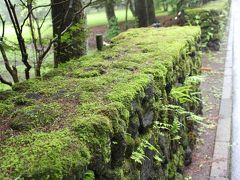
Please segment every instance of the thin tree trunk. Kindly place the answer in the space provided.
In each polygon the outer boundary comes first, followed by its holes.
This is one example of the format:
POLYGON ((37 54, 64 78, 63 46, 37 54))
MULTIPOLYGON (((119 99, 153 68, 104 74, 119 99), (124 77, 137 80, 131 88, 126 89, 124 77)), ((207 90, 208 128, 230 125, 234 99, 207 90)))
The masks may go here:
POLYGON ((19 81, 18 75, 17 68, 14 66, 11 67, 9 63, 9 61, 4 48, 1 43, 0 45, 0 49, 3 59, 6 70, 8 71, 12 78, 14 83, 20 82, 19 81))
POLYGON ((128 29, 128 11, 131 0, 127 0, 126 4, 126 8, 125 21, 125 29, 128 29))
POLYGON ((133 1, 131 0, 130 0, 130 4, 129 7, 134 17, 136 17, 136 12, 133 1))

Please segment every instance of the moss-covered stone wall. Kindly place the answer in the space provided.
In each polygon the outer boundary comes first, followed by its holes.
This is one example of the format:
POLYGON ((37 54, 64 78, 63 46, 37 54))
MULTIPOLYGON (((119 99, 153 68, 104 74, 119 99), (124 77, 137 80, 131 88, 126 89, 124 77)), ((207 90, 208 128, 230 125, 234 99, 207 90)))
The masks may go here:
POLYGON ((45 75, 43 80, 31 80, 16 84, 11 91, 0 92, 0 120, 2 129, 1 133, 0 156, 0 179, 71 179, 107 179, 111 180, 118 179, 181 179, 182 168, 191 162, 191 150, 194 143, 195 135, 193 130, 195 123, 202 119, 195 115, 201 112, 201 104, 199 90, 199 79, 198 75, 201 64, 201 55, 199 51, 200 27, 173 27, 153 29, 155 28, 132 29, 119 35, 113 40, 113 44, 105 50, 72 61, 45 75))
POLYGON ((217 51, 220 47, 220 42, 222 38, 227 19, 228 18, 229 0, 214 0, 216 1, 211 1, 203 6, 198 8, 189 9, 185 10, 185 17, 186 25, 192 25, 197 26, 195 25, 201 26, 202 34, 202 45, 203 49, 208 49, 217 51))

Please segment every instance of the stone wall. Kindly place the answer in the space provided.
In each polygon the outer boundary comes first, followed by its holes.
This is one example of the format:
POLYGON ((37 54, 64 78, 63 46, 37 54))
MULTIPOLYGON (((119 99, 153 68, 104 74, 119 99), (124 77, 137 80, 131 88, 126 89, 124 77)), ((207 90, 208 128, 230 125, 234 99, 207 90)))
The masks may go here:
POLYGON ((201 96, 199 92, 200 79, 199 75, 201 64, 201 56, 199 44, 201 34, 199 27, 172 27, 170 28, 152 28, 132 29, 119 35, 113 40, 113 44, 105 50, 70 62, 44 76, 43 80, 31 80, 17 84, 13 87, 13 91, 0 92, 0 122, 5 122, 7 129, 1 132, 0 158, 0 179, 87 179, 107 179, 111 180, 118 179, 182 179, 183 166, 191 163, 191 152, 195 140, 194 125, 202 120, 198 115, 201 111, 201 96))
POLYGON ((185 17, 186 25, 188 25, 201 26, 202 34, 201 38, 202 40, 202 45, 203 49, 208 49, 216 51, 218 51, 220 47, 220 42, 222 38, 223 34, 225 30, 225 26, 228 18, 229 0, 217 0, 215 1, 211 1, 203 6, 201 7, 190 9, 185 10, 185 17))

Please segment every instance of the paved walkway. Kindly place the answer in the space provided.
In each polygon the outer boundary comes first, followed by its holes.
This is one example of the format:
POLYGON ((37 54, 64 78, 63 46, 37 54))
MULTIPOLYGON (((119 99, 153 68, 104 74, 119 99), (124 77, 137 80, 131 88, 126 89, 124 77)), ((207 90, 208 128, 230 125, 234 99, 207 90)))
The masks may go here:
POLYGON ((223 88, 223 93, 220 110, 220 118, 218 123, 215 146, 213 158, 213 162, 211 172, 211 180, 225 180, 229 179, 236 180, 240 180, 240 0, 232 0, 230 19, 230 27, 229 32, 227 54, 225 64, 225 68, 223 88))

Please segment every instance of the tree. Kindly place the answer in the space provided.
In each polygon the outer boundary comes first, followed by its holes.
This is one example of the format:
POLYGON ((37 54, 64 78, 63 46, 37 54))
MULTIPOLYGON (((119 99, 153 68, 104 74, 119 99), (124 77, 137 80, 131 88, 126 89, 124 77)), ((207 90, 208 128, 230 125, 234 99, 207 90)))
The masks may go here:
POLYGON ((109 22, 111 19, 116 19, 115 11, 114 8, 115 2, 112 0, 106 0, 105 3, 105 7, 106 15, 109 22))
MULTIPOLYGON (((26 2, 21 0, 18 4, 14 4, 9 0, 4 0, 7 9, 17 38, 18 46, 15 50, 20 50, 22 63, 25 65, 25 79, 29 79, 31 66, 28 61, 28 51, 27 47, 29 44, 24 40, 23 35, 24 28, 27 22, 30 29, 30 33, 32 41, 30 44, 34 46, 33 51, 35 55, 34 62, 35 73, 36 77, 41 77, 41 67, 44 59, 50 51, 53 45, 57 50, 58 59, 63 55, 69 59, 74 57, 78 57, 85 53, 85 49, 80 46, 79 43, 85 42, 85 37, 80 36, 83 30, 81 28, 85 29, 85 25, 84 27, 79 19, 79 17, 84 20, 83 15, 84 9, 88 7, 92 2, 91 0, 83 6, 82 4, 75 4, 77 1, 70 0, 65 13, 60 23, 56 26, 58 30, 54 37, 47 38, 42 36, 42 28, 45 21, 52 8, 55 6, 62 4, 66 2, 66 0, 62 0, 58 2, 49 4, 40 5, 36 5, 33 0, 29 0, 26 2), (25 9, 27 13, 20 24, 19 17, 16 12, 16 7, 18 5, 25 9), (44 8, 48 9, 44 15, 38 18, 35 11, 40 8, 44 8)), ((18 73, 16 65, 11 66, 6 52, 6 48, 9 49, 9 46, 5 42, 5 32, 5 22, 1 16, 0 21, 2 25, 2 36, 0 36, 0 52, 1 52, 6 70, 8 71, 12 78, 14 83, 20 82, 19 81, 18 73)), ((0 72, 0 82, 8 85, 12 86, 12 82, 8 81, 4 79, 0 72)), ((58 62, 56 60, 55 65, 57 66, 58 62)), ((60 17, 55 16, 56 19, 60 17)), ((58 12, 60 16, 61 13, 58 12)))
MULTIPOLYGON (((31 66, 28 61, 28 55, 26 46, 22 33, 22 27, 19 22, 18 17, 16 12, 15 7, 10 0, 4 0, 6 8, 13 26, 14 28, 17 39, 19 50, 20 48, 21 56, 21 60, 25 66, 25 78, 28 79, 30 78, 30 72, 31 66)), ((14 65, 11 66, 5 49, 6 45, 4 40, 5 32, 5 22, 2 17, 1 15, 0 17, 2 25, 2 34, 0 38, 0 49, 4 62, 5 67, 11 76, 13 80, 14 84, 15 83, 19 82, 18 72, 16 66, 14 65)), ((12 86, 12 83, 4 79, 0 73, 0 82, 8 85, 12 86)))
POLYGON ((104 5, 105 3, 105 9, 108 22, 107 38, 110 39, 119 34, 120 33, 120 29, 118 23, 115 13, 115 8, 114 10, 115 5, 115 1, 113 0, 105 0, 104 5))
POLYGON ((59 63, 63 63, 73 58, 77 58, 82 56, 82 55, 86 54, 86 17, 83 10, 81 13, 76 13, 83 8, 83 4, 81 0, 67 0, 63 2, 62 0, 51 0, 52 6, 52 13, 53 35, 54 37, 58 37, 56 42, 54 44, 54 66, 57 67, 59 63), (62 37, 61 34, 71 23, 71 27, 65 33, 62 37))
POLYGON ((135 0, 135 7, 137 19, 138 19, 138 23, 139 27, 146 27, 152 24, 156 21, 155 13, 155 9, 153 0, 135 0))

